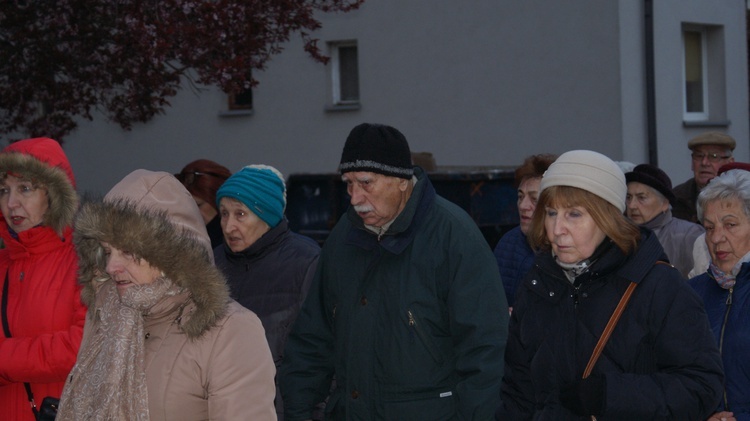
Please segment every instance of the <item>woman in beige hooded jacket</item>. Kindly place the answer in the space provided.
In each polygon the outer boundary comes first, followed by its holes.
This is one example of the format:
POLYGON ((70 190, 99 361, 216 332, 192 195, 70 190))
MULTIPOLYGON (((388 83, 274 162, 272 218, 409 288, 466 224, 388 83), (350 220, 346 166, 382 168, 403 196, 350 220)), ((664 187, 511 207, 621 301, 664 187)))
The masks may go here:
POLYGON ((274 365, 261 323, 255 314, 229 299, 224 278, 213 264, 209 238, 199 211, 192 197, 171 174, 137 170, 120 181, 101 201, 85 203, 76 221, 75 241, 80 258, 80 281, 84 284, 83 299, 89 306, 81 349, 62 395, 58 420, 102 419, 133 420, 275 420, 274 399, 274 365))

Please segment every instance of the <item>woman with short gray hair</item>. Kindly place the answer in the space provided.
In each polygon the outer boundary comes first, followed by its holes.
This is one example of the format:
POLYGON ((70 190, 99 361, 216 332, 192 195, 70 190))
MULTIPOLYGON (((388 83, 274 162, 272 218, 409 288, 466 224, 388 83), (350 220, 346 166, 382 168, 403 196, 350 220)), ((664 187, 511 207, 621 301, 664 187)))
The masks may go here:
POLYGON ((750 172, 736 169, 728 171, 713 179, 700 193, 697 204, 698 217, 706 230, 706 242, 711 260, 706 272, 690 280, 690 284, 702 298, 721 354, 726 378, 723 397, 711 420, 750 420, 750 399, 747 392, 750 388, 750 362, 746 357, 750 348, 750 325, 746 321, 750 305, 750 258, 750 172))

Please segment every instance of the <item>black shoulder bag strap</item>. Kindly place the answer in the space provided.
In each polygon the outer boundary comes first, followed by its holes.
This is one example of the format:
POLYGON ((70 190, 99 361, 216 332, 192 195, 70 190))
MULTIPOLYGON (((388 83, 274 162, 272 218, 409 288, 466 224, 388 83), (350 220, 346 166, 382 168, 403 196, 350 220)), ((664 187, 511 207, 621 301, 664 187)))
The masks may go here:
MULTIPOLYGON (((9 324, 7 316, 7 312, 9 284, 9 280, 7 270, 6 273, 3 287, 2 304, 2 324, 4 332, 6 338, 11 338, 11 332, 10 334, 9 324)), ((31 407, 31 409, 34 414, 36 420, 38 412, 34 399, 30 384, 26 382, 24 384, 31 407)))

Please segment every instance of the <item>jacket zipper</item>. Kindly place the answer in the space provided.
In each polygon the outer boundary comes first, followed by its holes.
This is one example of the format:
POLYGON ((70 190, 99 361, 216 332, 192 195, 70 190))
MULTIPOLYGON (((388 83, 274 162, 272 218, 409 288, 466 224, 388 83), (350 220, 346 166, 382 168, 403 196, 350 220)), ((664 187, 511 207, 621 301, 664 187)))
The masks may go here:
MULTIPOLYGON (((729 293, 726 300, 726 308, 722 325, 720 333, 719 344, 719 350, 721 355, 723 355, 723 346, 725 330, 727 324, 730 311, 732 305, 733 287, 729 288, 729 293)), ((727 398, 726 387, 723 394, 724 405, 725 411, 730 411, 727 398)))
POLYGON ((443 364, 443 360, 434 347, 431 340, 427 335, 422 329, 420 324, 418 324, 411 310, 407 310, 408 324, 417 334, 429 353, 438 364, 443 364))

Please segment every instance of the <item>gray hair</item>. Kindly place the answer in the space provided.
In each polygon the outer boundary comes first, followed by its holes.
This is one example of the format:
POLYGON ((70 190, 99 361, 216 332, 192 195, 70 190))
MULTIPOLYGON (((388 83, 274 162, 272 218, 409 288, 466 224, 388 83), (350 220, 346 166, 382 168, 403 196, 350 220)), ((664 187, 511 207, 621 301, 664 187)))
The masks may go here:
POLYGON ((698 220, 702 223, 704 210, 708 203, 718 200, 725 200, 736 199, 740 201, 745 215, 750 219, 750 172, 740 169, 734 169, 725 172, 711 180, 708 184, 700 193, 697 200, 697 208, 698 220))

